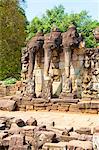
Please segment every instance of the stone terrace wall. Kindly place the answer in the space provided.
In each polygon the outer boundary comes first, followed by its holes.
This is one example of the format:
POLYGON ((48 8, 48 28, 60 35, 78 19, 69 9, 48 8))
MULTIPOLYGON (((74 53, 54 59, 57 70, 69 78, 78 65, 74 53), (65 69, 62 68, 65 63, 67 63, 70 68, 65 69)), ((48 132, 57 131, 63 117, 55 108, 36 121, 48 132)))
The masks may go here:
MULTIPOLYGON (((72 60, 70 66, 70 79, 72 82, 72 89, 74 93, 76 90, 78 98, 99 98, 99 49, 97 48, 78 48, 80 49, 75 49, 72 54, 72 60)), ((57 96, 59 96, 61 92, 64 92, 64 88, 66 91, 66 81, 64 65, 64 55, 62 51, 58 57, 57 54, 55 51, 53 51, 51 64, 50 71, 49 71, 53 81, 52 84, 52 93, 54 97, 57 96), (59 66, 59 68, 56 67, 59 66)), ((39 56, 36 57, 35 68, 34 75, 35 73, 35 89, 37 97, 39 96, 42 90, 44 78, 44 72, 43 74, 44 68, 44 55, 42 55, 42 58, 39 56)), ((22 78, 24 82, 24 80, 23 76, 27 73, 25 72, 26 73, 22 73, 22 78)), ((27 70, 28 72, 28 69, 27 70)))
POLYGON ((95 48, 88 48, 87 50, 86 48, 84 59, 84 67, 83 82, 83 91, 82 96, 85 97, 95 98, 99 98, 99 49, 95 48))

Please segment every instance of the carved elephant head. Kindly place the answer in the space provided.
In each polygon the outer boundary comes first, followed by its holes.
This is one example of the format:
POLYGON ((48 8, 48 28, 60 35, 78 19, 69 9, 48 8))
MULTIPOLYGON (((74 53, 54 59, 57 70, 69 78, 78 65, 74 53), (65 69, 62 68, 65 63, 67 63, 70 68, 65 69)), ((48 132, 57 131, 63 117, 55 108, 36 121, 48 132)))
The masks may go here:
POLYGON ((32 52, 37 52, 41 49, 43 48, 44 41, 44 37, 42 32, 38 32, 35 37, 32 38, 29 42, 28 44, 27 42, 27 46, 28 50, 32 49, 34 51, 32 52))
POLYGON ((52 49, 59 48, 61 43, 62 43, 61 33, 58 28, 56 28, 56 27, 52 29, 50 33, 46 34, 44 37, 45 41, 44 39, 44 48, 50 49, 51 50, 52 49))
POLYGON ((71 27, 70 25, 67 31, 68 32, 63 33, 62 36, 63 38, 62 43, 63 47, 67 47, 73 49, 76 47, 78 47, 80 42, 81 42, 82 39, 81 38, 77 32, 77 30, 75 26, 73 25, 71 25, 71 27))
POLYGON ((42 53, 44 41, 44 37, 42 32, 41 34, 40 32, 36 34, 36 36, 31 39, 27 45, 28 50, 29 54, 29 61, 28 74, 28 78, 31 79, 32 79, 33 75, 33 72, 35 63, 35 59, 36 55, 38 52, 41 53, 42 53))

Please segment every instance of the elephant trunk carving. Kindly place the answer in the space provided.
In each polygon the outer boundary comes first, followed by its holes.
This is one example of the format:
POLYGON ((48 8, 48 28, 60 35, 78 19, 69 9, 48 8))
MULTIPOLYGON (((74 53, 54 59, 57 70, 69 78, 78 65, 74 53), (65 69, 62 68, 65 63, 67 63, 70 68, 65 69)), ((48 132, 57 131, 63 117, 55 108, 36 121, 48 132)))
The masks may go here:
POLYGON ((35 58, 37 54, 37 53, 41 53, 42 49, 43 51, 43 46, 44 40, 43 33, 37 33, 35 37, 33 37, 27 45, 29 53, 29 60, 28 75, 28 79, 32 79, 33 75, 34 68, 35 64, 35 58))

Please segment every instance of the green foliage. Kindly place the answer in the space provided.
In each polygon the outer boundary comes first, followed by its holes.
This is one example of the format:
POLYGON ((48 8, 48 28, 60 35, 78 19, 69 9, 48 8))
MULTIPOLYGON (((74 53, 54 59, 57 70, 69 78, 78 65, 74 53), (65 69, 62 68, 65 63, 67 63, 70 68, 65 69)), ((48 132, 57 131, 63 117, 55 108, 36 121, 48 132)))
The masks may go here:
POLYGON ((3 83, 4 85, 8 85, 15 84, 17 80, 14 78, 8 78, 4 80, 3 83))
POLYGON ((21 64, 20 60, 21 56, 21 47, 25 45, 24 44, 26 36, 26 28, 27 20, 25 16, 24 10, 20 7, 19 2, 18 0, 0 0, 0 80, 2 80, 6 78, 13 77, 18 79, 20 75, 21 68, 21 64))
POLYGON ((41 18, 35 17, 27 27, 27 31, 28 35, 27 40, 31 39, 31 37, 35 35, 37 31, 43 31, 45 33, 51 32, 50 31, 54 24, 55 25, 62 31, 60 32, 65 32, 70 24, 74 23, 76 25, 79 32, 82 33, 83 37, 85 38, 86 46, 87 47, 92 47, 96 46, 96 44, 95 40, 93 36, 93 32, 92 32, 95 27, 99 25, 99 22, 95 20, 93 21, 91 17, 87 14, 89 13, 85 11, 81 11, 80 13, 73 13, 69 14, 65 13, 65 10, 63 6, 61 5, 60 4, 57 8, 56 5, 53 9, 49 10, 46 11, 46 12, 41 18))

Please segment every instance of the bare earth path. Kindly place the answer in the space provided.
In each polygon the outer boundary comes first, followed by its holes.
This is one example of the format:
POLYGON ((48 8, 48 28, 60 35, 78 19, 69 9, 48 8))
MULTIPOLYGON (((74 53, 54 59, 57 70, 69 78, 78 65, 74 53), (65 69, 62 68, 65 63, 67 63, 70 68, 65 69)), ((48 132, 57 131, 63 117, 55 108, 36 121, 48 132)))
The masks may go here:
POLYGON ((0 111, 0 117, 4 116, 8 117, 12 117, 21 118, 25 121, 32 116, 33 117, 37 119, 38 123, 38 124, 42 124, 45 125, 50 126, 53 121, 55 122, 55 126, 59 127, 60 128, 69 127, 67 126, 76 128, 81 127, 91 127, 93 128, 95 126, 99 126, 99 113, 98 115, 86 114, 69 113, 55 112, 47 112, 37 111, 39 112, 31 111, 24 112, 20 111, 10 112, 4 111, 0 111))

